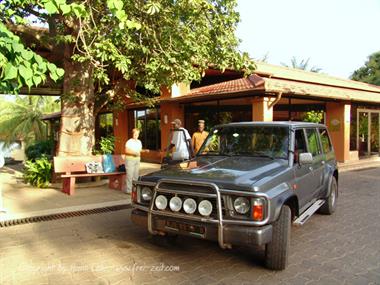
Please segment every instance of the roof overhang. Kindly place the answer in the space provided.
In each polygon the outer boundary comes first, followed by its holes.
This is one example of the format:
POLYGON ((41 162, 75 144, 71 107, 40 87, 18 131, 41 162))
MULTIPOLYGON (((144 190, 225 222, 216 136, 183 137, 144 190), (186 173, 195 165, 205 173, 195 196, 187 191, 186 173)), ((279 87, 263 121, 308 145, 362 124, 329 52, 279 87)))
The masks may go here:
POLYGON ((56 112, 48 114, 42 116, 42 120, 49 120, 60 119, 62 115, 61 111, 57 111, 59 112, 56 112))
POLYGON ((227 81, 190 90, 190 92, 181 96, 166 98, 161 99, 160 102, 182 102, 180 103, 199 101, 210 100, 214 100, 224 98, 231 98, 241 96, 249 96, 253 94, 261 93, 265 91, 265 82, 263 78, 255 74, 248 76, 249 77, 233 80, 227 81))
POLYGON ((329 99, 347 101, 355 101, 375 103, 380 103, 380 87, 378 92, 360 90, 338 87, 326 86, 317 84, 297 82, 287 80, 267 78, 265 80, 265 92, 272 93, 276 93, 281 92, 285 95, 290 95, 294 97, 300 96, 301 97, 309 97, 323 99, 329 99))
POLYGON ((27 95, 31 95, 50 96, 61 96, 62 94, 62 88, 41 87, 33 87, 29 89, 25 87, 24 87, 20 89, 20 94, 27 95))
POLYGON ((314 99, 350 101, 374 103, 376 104, 380 103, 380 87, 360 82, 332 77, 326 75, 280 67, 269 65, 263 65, 267 68, 261 68, 247 78, 242 78, 193 89, 189 92, 181 96, 161 99, 160 102, 168 102, 172 101, 184 103, 191 102, 232 98, 247 96, 255 96, 259 95, 272 96, 281 92, 283 96, 300 97, 314 99))

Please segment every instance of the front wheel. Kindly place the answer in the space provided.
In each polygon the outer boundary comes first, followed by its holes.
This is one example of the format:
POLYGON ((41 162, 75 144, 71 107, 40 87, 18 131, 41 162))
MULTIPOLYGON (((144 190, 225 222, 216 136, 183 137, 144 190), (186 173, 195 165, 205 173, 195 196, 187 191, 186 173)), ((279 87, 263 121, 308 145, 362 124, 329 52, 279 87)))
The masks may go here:
POLYGON ((273 223, 272 241, 266 245, 265 252, 265 259, 266 267, 273 270, 282 270, 286 268, 288 262, 288 258, 290 247, 291 216, 291 211, 288 205, 284 205, 281 210, 280 216, 277 221, 273 223))
POLYGON ((329 185, 329 195, 326 199, 324 204, 323 204, 319 210, 319 213, 323 214, 330 215, 334 213, 336 209, 337 198, 338 194, 338 185, 335 177, 333 176, 329 185))

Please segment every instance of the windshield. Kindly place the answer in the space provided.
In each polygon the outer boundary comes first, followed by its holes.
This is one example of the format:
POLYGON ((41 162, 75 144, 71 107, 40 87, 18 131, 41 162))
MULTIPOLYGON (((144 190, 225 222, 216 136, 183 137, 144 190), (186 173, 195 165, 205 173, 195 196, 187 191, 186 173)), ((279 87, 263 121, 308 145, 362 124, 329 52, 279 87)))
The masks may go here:
POLYGON ((275 126, 228 126, 213 129, 202 146, 198 153, 198 156, 211 155, 238 156, 252 156, 288 159, 289 130, 287 127, 275 126))

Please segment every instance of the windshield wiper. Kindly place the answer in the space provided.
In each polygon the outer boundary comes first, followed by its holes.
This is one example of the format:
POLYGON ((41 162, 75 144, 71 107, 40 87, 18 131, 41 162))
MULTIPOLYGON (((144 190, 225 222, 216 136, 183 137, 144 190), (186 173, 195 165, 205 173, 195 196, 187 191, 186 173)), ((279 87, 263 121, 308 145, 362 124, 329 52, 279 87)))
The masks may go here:
POLYGON ((231 154, 221 153, 205 153, 201 154, 197 154, 196 156, 231 156, 231 154))
POLYGON ((203 154, 199 154, 196 156, 226 156, 230 157, 235 155, 237 153, 205 153, 203 154))

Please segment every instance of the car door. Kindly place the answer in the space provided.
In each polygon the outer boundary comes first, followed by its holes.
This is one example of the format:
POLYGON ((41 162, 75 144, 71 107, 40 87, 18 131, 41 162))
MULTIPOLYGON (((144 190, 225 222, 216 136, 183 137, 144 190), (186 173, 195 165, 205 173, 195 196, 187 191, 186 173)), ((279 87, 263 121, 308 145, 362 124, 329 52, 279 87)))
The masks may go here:
POLYGON ((295 141, 294 150, 294 169, 295 179, 294 188, 299 202, 299 206, 301 210, 308 205, 308 203, 314 198, 315 191, 318 187, 318 181, 315 177, 313 170, 313 164, 308 164, 300 165, 298 159, 298 158, 301 153, 309 152, 306 133, 304 129, 300 128, 301 129, 296 129, 294 134, 295 136, 294 143, 295 141))
POLYGON ((322 162, 324 166, 323 169, 323 176, 322 187, 321 192, 319 196, 323 197, 325 195, 325 191, 327 190, 329 180, 329 176, 332 175, 332 169, 334 168, 335 164, 335 155, 330 138, 328 132, 326 128, 319 128, 319 134, 321 146, 323 153, 323 160, 322 162))
POLYGON ((309 165, 309 169, 312 173, 311 178, 311 182, 313 194, 312 193, 313 198, 317 198, 320 192, 323 187, 324 180, 325 158, 321 147, 319 133, 317 128, 306 128, 305 131, 308 148, 308 152, 312 153, 313 158, 313 162, 309 165))

